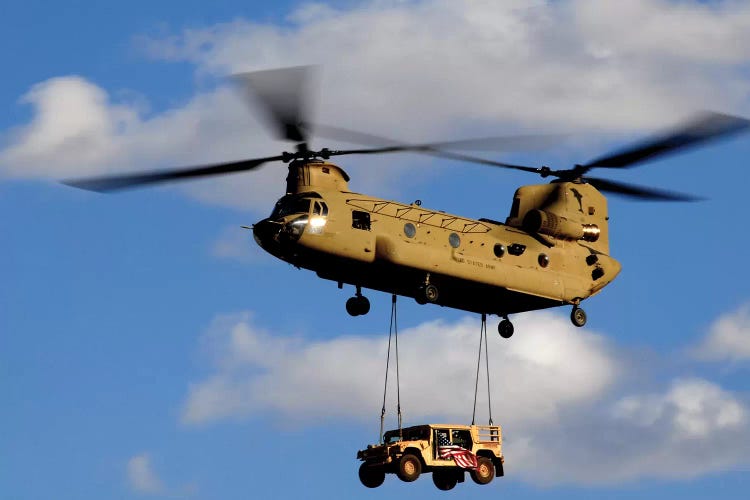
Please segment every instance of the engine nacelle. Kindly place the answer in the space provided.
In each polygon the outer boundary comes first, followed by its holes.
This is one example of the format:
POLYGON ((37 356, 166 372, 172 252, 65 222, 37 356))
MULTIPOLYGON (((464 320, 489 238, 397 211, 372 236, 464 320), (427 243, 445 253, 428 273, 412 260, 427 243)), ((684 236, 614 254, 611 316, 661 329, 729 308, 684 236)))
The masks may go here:
POLYGON ((583 224, 571 221, 566 218, 552 213, 537 209, 531 209, 525 216, 522 224, 524 229, 529 232, 537 233, 551 236, 556 238, 587 241, 594 242, 598 240, 600 234, 600 230, 598 226, 594 224, 583 224))

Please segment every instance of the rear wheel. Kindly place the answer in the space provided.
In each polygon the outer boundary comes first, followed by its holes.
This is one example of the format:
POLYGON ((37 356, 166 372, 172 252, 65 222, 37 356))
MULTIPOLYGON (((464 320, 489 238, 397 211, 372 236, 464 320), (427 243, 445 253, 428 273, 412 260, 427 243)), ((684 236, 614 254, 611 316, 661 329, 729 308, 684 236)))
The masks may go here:
POLYGON ((373 466, 363 463, 359 469, 359 479, 363 485, 369 488, 375 488, 383 484, 385 477, 385 470, 381 467, 373 466))
POLYGON ((432 475, 433 482, 437 488, 443 491, 447 491, 452 489, 457 485, 458 479, 456 475, 449 472, 443 471, 434 471, 432 475))
POLYGON ((514 327, 512 323, 507 319, 503 319, 498 325, 498 331, 501 337, 508 339, 513 335, 514 331, 514 327))
POLYGON ((477 462, 477 468, 471 471, 472 480, 476 483, 481 485, 490 483, 493 479, 495 475, 495 467, 492 461, 486 457, 478 457, 477 462))
POLYGON ((419 476, 421 472, 421 463, 417 457, 408 453, 402 456, 399 462, 397 474, 402 481, 409 482, 415 481, 419 476))
POLYGON ((574 325, 578 327, 582 327, 586 324, 587 316, 584 310, 578 306, 574 306, 571 312, 571 321, 574 325))

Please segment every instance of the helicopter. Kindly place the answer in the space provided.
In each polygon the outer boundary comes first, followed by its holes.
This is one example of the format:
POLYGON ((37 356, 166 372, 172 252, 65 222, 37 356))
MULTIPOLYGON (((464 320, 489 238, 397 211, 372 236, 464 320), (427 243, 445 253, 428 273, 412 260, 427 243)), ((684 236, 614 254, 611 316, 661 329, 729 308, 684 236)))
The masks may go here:
POLYGON ((504 339, 515 333, 510 314, 569 305, 571 323, 581 328, 588 318, 580 303, 607 287, 618 275, 622 265, 610 255, 608 202, 603 192, 644 200, 695 201, 694 196, 588 176, 594 168, 625 168, 748 129, 748 119, 707 111, 665 134, 654 136, 631 146, 566 169, 515 165, 455 152, 461 149, 521 150, 549 143, 553 136, 512 136, 417 144, 411 144, 337 127, 314 124, 308 120, 305 93, 311 67, 303 66, 240 74, 232 77, 265 112, 266 119, 279 138, 295 143, 295 151, 273 156, 199 166, 121 175, 67 180, 65 184, 92 191, 106 192, 146 185, 252 170, 273 161, 288 164, 285 193, 276 203, 270 215, 250 227, 257 245, 272 255, 296 267, 311 270, 321 278, 354 287, 356 293, 346 301, 346 311, 354 317, 369 313, 370 303, 361 290, 370 289, 412 298, 419 302, 501 317, 497 330, 504 339), (403 203, 350 191, 348 174, 330 159, 342 155, 395 153, 412 152, 531 173, 553 180, 549 183, 521 186, 515 191, 507 220, 475 219, 422 207, 421 202, 403 203), (369 147, 344 150, 308 148, 313 129, 317 135, 369 147))

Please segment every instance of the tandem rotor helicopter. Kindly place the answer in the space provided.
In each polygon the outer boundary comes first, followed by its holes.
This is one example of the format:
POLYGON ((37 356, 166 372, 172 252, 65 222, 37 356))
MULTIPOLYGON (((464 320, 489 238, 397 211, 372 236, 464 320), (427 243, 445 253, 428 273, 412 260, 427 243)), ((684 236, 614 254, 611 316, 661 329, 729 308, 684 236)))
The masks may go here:
POLYGON ((337 127, 314 125, 307 120, 304 93, 310 67, 293 67, 235 75, 236 81, 260 103, 280 138, 296 143, 295 151, 273 156, 194 167, 65 181, 70 186, 103 192, 165 182, 251 170, 271 162, 288 163, 285 195, 279 199, 269 216, 251 227, 256 241, 266 252, 299 268, 311 269, 321 278, 355 286, 356 294, 346 301, 346 311, 353 316, 368 314, 371 303, 362 293, 363 287, 412 298, 420 302, 502 317, 497 329, 502 337, 509 338, 514 330, 509 314, 567 305, 572 306, 570 320, 581 328, 588 319, 580 303, 601 291, 618 275, 622 266, 610 255, 607 201, 602 191, 647 200, 690 201, 696 197, 587 176, 593 168, 624 168, 689 147, 745 130, 750 122, 742 118, 708 112, 670 132, 586 163, 560 170, 509 164, 454 152, 458 149, 524 149, 530 144, 545 142, 550 136, 501 137, 425 144, 406 144, 337 127), (348 174, 329 159, 339 155, 417 152, 450 159, 524 171, 552 178, 550 183, 521 186, 515 192, 508 217, 504 222, 488 219, 473 219, 422 207, 420 202, 405 204, 350 191, 348 174), (313 128, 318 135, 370 147, 350 150, 310 149, 307 142, 313 128))

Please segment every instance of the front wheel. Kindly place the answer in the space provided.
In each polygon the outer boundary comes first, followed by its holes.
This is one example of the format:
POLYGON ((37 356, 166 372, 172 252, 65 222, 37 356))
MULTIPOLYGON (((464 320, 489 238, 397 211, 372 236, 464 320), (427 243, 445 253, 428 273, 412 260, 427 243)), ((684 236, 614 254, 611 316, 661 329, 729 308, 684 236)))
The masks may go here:
POLYGON ((447 491, 452 489, 457 485, 458 479, 455 474, 445 472, 435 471, 432 475, 433 482, 437 488, 443 491, 447 491))
POLYGON ((402 456, 399 462, 397 474, 402 481, 409 482, 415 481, 419 476, 421 472, 421 463, 417 457, 408 453, 402 456))
POLYGON ((478 457, 477 462, 477 468, 471 471, 472 480, 476 483, 482 485, 490 483, 493 479, 495 475, 495 467, 492 461, 486 457, 478 457))
POLYGON ((571 321, 574 325, 578 327, 582 327, 586 324, 587 316, 584 310, 578 306, 574 306, 571 312, 571 321))
POLYGON ((359 479, 363 485, 369 488, 375 488, 383 484, 385 477, 385 472, 382 467, 372 466, 363 463, 359 469, 359 479))

